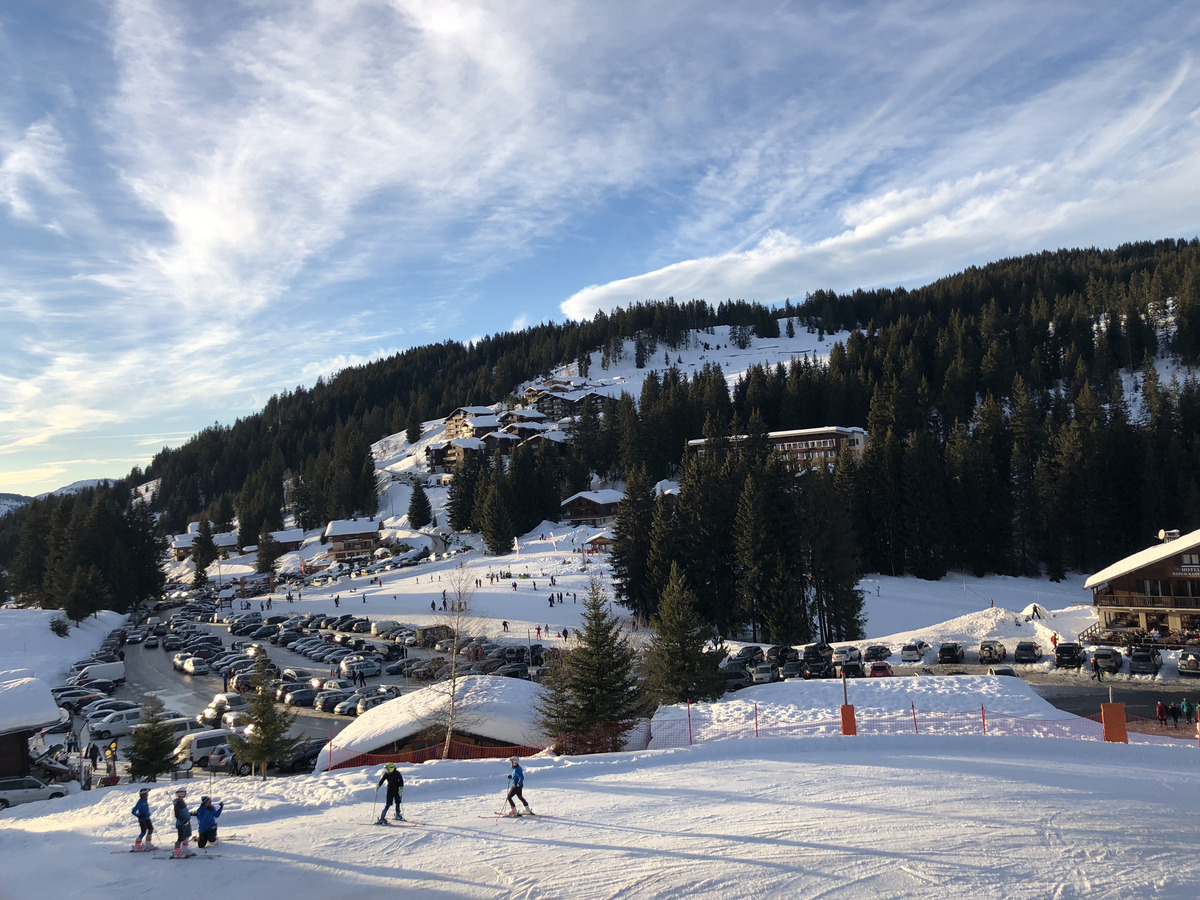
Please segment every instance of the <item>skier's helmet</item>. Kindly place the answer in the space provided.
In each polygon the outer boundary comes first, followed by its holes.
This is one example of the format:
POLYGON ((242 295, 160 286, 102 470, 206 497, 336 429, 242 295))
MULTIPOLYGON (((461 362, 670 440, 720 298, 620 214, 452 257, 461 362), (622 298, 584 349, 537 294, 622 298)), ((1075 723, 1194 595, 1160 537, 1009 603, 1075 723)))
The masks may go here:
POLYGON ((149 788, 143 788, 139 790, 139 795, 144 796, 148 795, 149 791, 149 788))
POLYGON ((186 796, 187 791, 183 788, 181 788, 176 791, 176 795, 179 796, 186 796))
POLYGON ((201 804, 207 804, 211 802, 211 798, 207 796, 202 796, 200 800, 201 804))
POLYGON ((387 771, 394 771, 396 767, 394 763, 389 762, 386 766, 387 771))
POLYGON ((519 762, 519 758, 516 756, 514 756, 509 758, 510 765, 516 766, 519 762))

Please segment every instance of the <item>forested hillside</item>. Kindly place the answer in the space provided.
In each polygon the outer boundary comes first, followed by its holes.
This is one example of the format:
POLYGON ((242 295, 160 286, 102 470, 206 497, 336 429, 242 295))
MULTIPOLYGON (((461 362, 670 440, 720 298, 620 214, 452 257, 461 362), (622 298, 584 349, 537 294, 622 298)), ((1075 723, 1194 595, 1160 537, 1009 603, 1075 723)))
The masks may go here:
MULTIPOLYGON (((829 635, 854 636, 854 603, 830 605, 863 570, 937 578, 949 569, 1058 576, 1070 568, 1088 572, 1152 541, 1158 529, 1200 526, 1200 392, 1185 366, 1200 358, 1200 242, 1193 239, 1042 253, 973 268, 921 288, 811 293, 803 302, 772 310, 753 303, 641 303, 581 324, 547 324, 465 345, 451 342, 421 347, 272 398, 260 414, 205 430, 179 449, 163 451, 127 485, 158 479, 153 504, 162 533, 175 532, 204 511, 218 524, 240 517, 245 539, 281 522, 285 504, 307 523, 375 509, 369 443, 465 405, 495 403, 528 379, 573 362, 582 373, 626 353, 661 370, 646 377, 638 397, 623 396, 577 422, 567 459, 516 458, 506 469, 485 460, 462 472, 451 510, 453 526, 483 531, 495 545, 556 512, 558 499, 586 484, 590 472, 630 482, 630 496, 640 498, 638 546, 619 548, 630 604, 650 614, 672 560, 682 561, 708 620, 723 629, 751 621, 780 636, 815 627, 829 635), (871 445, 862 464, 797 479, 783 476, 755 454, 714 452, 702 461, 683 457, 687 439, 834 424, 867 427, 871 445), (717 325, 737 325, 729 334, 739 345, 794 329, 851 334, 824 359, 748 369, 730 392, 717 365, 687 375, 671 365, 672 351, 717 325), (684 496, 669 518, 646 499, 646 485, 669 475, 681 481, 684 496)), ((27 508, 0 523, 0 563, 12 560, 27 508)))

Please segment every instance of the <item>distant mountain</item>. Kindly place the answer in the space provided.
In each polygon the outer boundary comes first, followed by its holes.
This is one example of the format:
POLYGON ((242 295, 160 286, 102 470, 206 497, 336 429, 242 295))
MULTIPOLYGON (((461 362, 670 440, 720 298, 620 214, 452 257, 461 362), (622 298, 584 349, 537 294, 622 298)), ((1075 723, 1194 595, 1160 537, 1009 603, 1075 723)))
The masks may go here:
MULTIPOLYGON (((102 479, 89 479, 81 480, 49 492, 38 495, 38 499, 53 495, 60 496, 77 493, 83 490, 96 487, 102 484, 112 484, 112 479, 100 478, 102 479)), ((27 503, 29 498, 25 498, 27 503)))
POLYGON ((4 515, 13 510, 21 507, 29 503, 33 498, 17 494, 7 493, 0 493, 0 515, 4 515))

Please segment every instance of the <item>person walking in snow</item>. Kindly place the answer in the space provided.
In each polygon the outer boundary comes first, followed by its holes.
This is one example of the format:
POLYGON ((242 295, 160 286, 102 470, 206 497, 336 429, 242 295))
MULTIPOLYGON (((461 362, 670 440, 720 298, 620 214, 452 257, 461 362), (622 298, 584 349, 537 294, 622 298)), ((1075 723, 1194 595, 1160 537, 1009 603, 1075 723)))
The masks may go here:
POLYGON ((1091 661, 1092 674, 1092 678, 1102 682, 1102 670, 1095 656, 1094 655, 1091 661))
POLYGON ((186 802, 186 789, 181 788, 177 790, 173 806, 177 836, 172 855, 177 858, 182 858, 194 855, 188 846, 192 832, 191 825, 191 815, 186 802))
POLYGON ((1195 715, 1195 707, 1188 698, 1184 698, 1180 704, 1180 708, 1187 724, 1193 724, 1195 715))
POLYGON ((149 788, 142 788, 139 792, 139 799, 130 813, 137 818, 140 830, 133 847, 134 851, 144 851, 153 850, 152 836, 154 831, 148 801, 149 788))
POLYGON ((223 801, 214 808, 210 797, 203 796, 197 809, 191 812, 191 816, 195 817, 197 821, 198 839, 198 847, 203 850, 207 844, 217 844, 217 825, 216 821, 220 816, 223 809, 223 801))
POLYGON ((1161 700, 1156 703, 1156 715, 1160 722, 1160 725, 1165 728, 1168 714, 1167 705, 1161 700))
POLYGON ((386 781, 387 789, 385 800, 385 805, 378 821, 380 825, 386 822, 388 812, 394 804, 395 808, 395 820, 404 821, 402 810, 402 797, 404 782, 401 772, 397 769, 395 763, 388 762, 377 785, 377 791, 386 781))
POLYGON ((512 771, 508 777, 511 784, 506 797, 507 802, 511 808, 508 815, 513 816, 519 815, 516 809, 514 798, 521 800, 527 814, 533 815, 531 807, 523 796, 524 773, 517 756, 513 756, 509 760, 512 771))

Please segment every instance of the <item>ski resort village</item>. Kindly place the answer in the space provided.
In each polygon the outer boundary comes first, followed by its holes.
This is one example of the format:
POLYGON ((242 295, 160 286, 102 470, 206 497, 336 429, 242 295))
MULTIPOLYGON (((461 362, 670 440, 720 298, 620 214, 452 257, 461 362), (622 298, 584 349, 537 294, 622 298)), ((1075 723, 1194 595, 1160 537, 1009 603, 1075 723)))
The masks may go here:
MULTIPOLYGON (((65 897, 100 891, 124 896, 365 897, 396 890, 418 897, 923 897, 942 892, 996 898, 1195 898, 1197 886, 1188 861, 1200 836, 1197 706, 1200 696, 1200 532, 1170 532, 1093 572, 1020 576, 947 572, 936 578, 867 574, 838 586, 836 571, 810 556, 813 582, 732 592, 732 607, 721 612, 700 579, 755 577, 756 546, 783 545, 811 555, 842 533, 832 506, 810 536, 786 534, 766 499, 753 526, 745 493, 701 472, 761 463, 763 491, 788 480, 834 483, 838 472, 861 466, 880 436, 848 424, 685 434, 675 478, 587 473, 570 493, 554 493, 582 441, 602 441, 632 394, 646 407, 678 373, 717 372, 736 393, 751 369, 818 364, 847 334, 746 339, 721 326, 670 351, 660 364, 633 365, 635 345, 535 380, 496 404, 458 407, 370 445, 369 487, 375 508, 321 522, 309 486, 292 478, 277 527, 242 528, 243 497, 225 521, 202 516, 157 544, 162 593, 127 610, 0 608, 0 850, 5 860, 0 898, 65 897), (703 551, 710 557, 651 576, 666 522, 684 522, 724 502, 729 523, 703 551), (788 596, 804 611, 789 619, 788 596)), ((134 503, 162 489, 152 480, 133 491, 134 503)))

